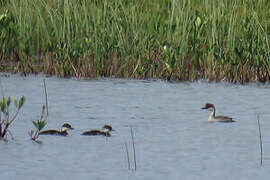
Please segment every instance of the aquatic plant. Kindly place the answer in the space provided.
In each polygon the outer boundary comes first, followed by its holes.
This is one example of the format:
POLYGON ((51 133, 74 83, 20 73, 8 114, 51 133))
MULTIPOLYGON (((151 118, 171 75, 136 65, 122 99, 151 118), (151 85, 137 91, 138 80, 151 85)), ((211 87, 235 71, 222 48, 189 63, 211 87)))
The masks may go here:
POLYGON ((73 76, 80 77, 121 77, 142 79, 147 78, 159 78, 182 81, 187 80, 192 81, 202 78, 219 81, 224 80, 232 82, 243 82, 256 81, 265 82, 270 81, 270 49, 269 45, 270 19, 269 7, 270 1, 265 0, 253 1, 248 0, 230 1, 186 0, 160 0, 139 2, 135 0, 101 1, 71 0, 67 1, 43 0, 26 0, 22 1, 5 1, 0 3, 0 57, 1 71, 9 71, 20 72, 24 74, 42 72, 63 77, 73 76))
POLYGON ((32 121, 32 122, 36 129, 35 130, 31 129, 29 132, 29 135, 33 141, 35 141, 39 143, 40 143, 42 142, 37 140, 39 136, 40 131, 45 127, 47 123, 46 118, 47 120, 47 115, 45 115, 45 111, 46 107, 47 106, 43 105, 40 119, 38 120, 32 121))
POLYGON ((12 123, 13 123, 17 116, 20 110, 24 104, 25 102, 25 98, 23 95, 19 100, 19 102, 16 98, 6 97, 2 97, 0 101, 0 139, 4 139, 7 140, 7 133, 8 133, 12 136, 11 132, 8 129, 12 123), (15 106, 15 111, 13 114, 10 112, 10 108, 12 101, 15 106))

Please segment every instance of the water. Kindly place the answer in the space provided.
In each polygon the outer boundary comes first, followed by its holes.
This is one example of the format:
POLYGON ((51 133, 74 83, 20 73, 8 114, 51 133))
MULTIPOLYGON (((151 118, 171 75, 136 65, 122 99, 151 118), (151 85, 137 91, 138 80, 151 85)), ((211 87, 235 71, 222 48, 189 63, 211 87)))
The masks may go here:
POLYGON ((193 180, 208 179, 239 179, 248 180, 269 178, 270 156, 270 121, 269 106, 270 86, 254 84, 242 85, 234 85, 226 83, 208 83, 204 82, 188 83, 170 83, 162 81, 118 80, 113 79, 95 80, 85 80, 46 78, 49 100, 49 115, 47 129, 59 129, 64 122, 70 122, 76 129, 69 132, 69 137, 47 136, 40 136, 41 144, 34 143, 29 139, 28 132, 33 126, 31 121, 39 118, 42 105, 45 101, 42 76, 32 76, 24 77, 13 75, 9 78, 1 78, 5 95, 20 97, 25 94, 27 100, 18 117, 10 129, 16 139, 8 142, 0 141, 0 169, 1 179, 15 180, 20 179, 73 179, 147 179, 193 180), (229 124, 215 123, 207 123, 208 112, 200 109, 207 101, 216 104, 217 114, 232 116, 238 122, 229 124), (135 139, 137 162, 137 172, 127 170, 127 162, 124 142, 128 142, 131 164, 134 169, 129 125, 133 125, 135 133, 135 139), (81 136, 81 132, 91 129, 101 128, 105 124, 111 124, 116 130, 110 138, 81 136), (263 166, 260 168, 260 149, 256 114, 260 114, 264 151, 263 166))

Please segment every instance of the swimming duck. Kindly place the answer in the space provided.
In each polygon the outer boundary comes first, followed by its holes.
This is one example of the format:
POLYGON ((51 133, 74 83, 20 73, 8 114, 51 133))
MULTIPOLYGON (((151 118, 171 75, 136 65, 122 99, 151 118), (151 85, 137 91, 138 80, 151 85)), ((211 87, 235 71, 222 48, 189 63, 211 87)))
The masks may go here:
POLYGON ((108 137, 110 137, 111 136, 110 131, 115 131, 112 127, 111 125, 104 125, 102 129, 100 130, 91 130, 83 132, 81 135, 90 135, 88 136, 102 135, 108 137))
POLYGON ((68 134, 68 132, 66 131, 74 129, 69 123, 64 123, 62 126, 60 131, 56 130, 48 130, 40 131, 40 133, 38 134, 43 135, 52 135, 67 136, 68 134))
POLYGON ((64 127, 65 127, 71 130, 75 129, 68 123, 65 123, 61 126, 64 127))
POLYGON ((105 124, 103 127, 103 129, 108 129, 110 131, 115 131, 112 127, 111 125, 105 124))
POLYGON ((223 116, 215 116, 215 108, 214 104, 208 103, 206 103, 204 107, 201 108, 204 109, 208 109, 210 110, 210 114, 208 120, 208 122, 235 122, 231 117, 223 116))

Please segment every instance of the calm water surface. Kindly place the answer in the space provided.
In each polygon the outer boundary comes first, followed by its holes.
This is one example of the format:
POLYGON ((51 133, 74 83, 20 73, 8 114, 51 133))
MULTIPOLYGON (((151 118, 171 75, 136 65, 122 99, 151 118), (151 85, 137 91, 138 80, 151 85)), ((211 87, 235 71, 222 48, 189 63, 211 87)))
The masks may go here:
MULTIPOLYGON (((34 76, 22 77, 14 75, 8 78, 1 77, 5 96, 17 96, 25 95, 27 100, 20 114, 10 129, 16 139, 7 143, 3 141, 0 142, 0 170, 1 178, 10 180, 25 179, 29 180, 36 179, 42 180, 53 179, 63 180, 68 179, 109 179, 113 180, 124 179, 140 179, 173 180, 183 179, 187 180, 216 179, 241 179, 245 180, 264 179, 269 179, 270 157, 270 99, 270 85, 249 84, 244 86, 225 83, 208 83, 204 82, 188 83, 170 83, 162 81, 118 80, 113 79, 97 80, 85 80, 46 78, 49 101, 48 129, 59 129, 64 122, 70 122, 76 129, 69 132, 70 136, 65 137, 51 136, 40 136, 41 144, 34 143, 29 139, 28 132, 33 126, 31 121, 39 118, 42 105, 45 101, 42 76, 34 76), (234 117, 237 122, 228 124, 212 123, 207 123, 208 112, 200 109, 206 101, 216 104, 217 113, 234 117), (137 162, 137 171, 128 171, 124 142, 128 142, 129 150, 132 154, 132 144, 128 125, 134 125, 137 162), (104 124, 112 124, 116 130, 110 138, 81 136, 80 133, 90 129, 101 128, 104 124), (260 156, 259 141, 256 114, 260 114, 262 129, 264 154, 263 165, 260 168, 260 156)), ((131 164, 133 169, 133 159, 131 155, 131 164)))

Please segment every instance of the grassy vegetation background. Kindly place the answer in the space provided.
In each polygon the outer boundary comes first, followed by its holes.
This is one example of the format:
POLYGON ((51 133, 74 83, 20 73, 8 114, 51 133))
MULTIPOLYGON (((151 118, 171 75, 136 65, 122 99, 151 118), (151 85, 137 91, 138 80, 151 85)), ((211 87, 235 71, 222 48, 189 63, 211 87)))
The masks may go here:
POLYGON ((20 1, 0 0, 0 71, 22 72, 23 74, 42 72, 63 77, 69 76, 100 77, 159 78, 177 80, 196 80, 202 78, 213 80, 226 80, 232 82, 239 82, 258 81, 265 82, 270 80, 270 50, 269 46, 270 20, 270 1, 264 0, 144 0, 61 0, 28 0, 20 1))

